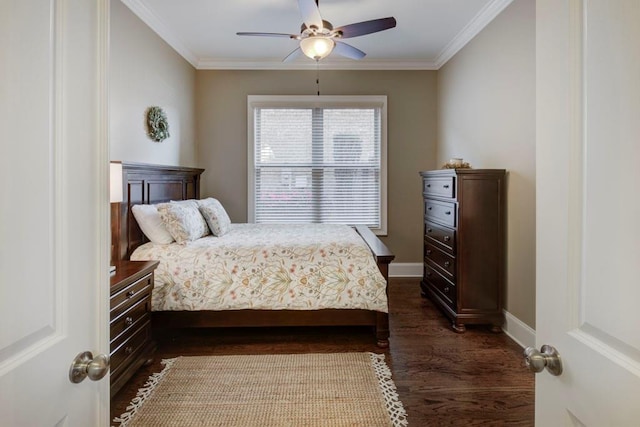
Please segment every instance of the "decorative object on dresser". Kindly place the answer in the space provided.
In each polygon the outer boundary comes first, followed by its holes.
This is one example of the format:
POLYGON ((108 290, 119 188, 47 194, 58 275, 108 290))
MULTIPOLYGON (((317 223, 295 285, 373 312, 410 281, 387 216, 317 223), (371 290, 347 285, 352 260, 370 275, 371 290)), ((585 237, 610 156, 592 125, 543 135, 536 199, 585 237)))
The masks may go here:
POLYGON ((468 162, 464 162, 462 158, 451 158, 449 161, 442 166, 442 169, 454 169, 471 168, 470 164, 468 162))
POLYGON ((151 291, 154 281, 154 270, 158 265, 158 261, 118 261, 116 265, 116 273, 111 277, 110 288, 110 328, 111 396, 115 395, 120 388, 125 384, 140 366, 149 362, 154 349, 154 345, 151 338, 151 291))
POLYGON ((494 331, 499 332, 503 323, 503 294, 505 267, 504 245, 505 233, 505 170, 491 169, 445 169, 420 172, 423 183, 424 213, 424 257, 423 278, 420 285, 423 296, 429 297, 451 320, 453 329, 461 333, 466 330, 465 324, 491 324, 494 331))

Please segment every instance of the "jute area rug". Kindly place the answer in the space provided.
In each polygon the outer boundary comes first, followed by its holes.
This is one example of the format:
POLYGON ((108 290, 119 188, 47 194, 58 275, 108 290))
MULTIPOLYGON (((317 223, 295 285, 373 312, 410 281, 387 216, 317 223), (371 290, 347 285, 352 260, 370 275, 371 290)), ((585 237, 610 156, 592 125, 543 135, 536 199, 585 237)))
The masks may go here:
POLYGON ((180 357, 163 361, 165 367, 161 373, 152 375, 124 414, 113 420, 121 426, 243 426, 277 427, 290 426, 407 426, 406 413, 398 397, 389 369, 384 360, 384 356, 372 353, 336 353, 326 354, 264 355, 180 357))

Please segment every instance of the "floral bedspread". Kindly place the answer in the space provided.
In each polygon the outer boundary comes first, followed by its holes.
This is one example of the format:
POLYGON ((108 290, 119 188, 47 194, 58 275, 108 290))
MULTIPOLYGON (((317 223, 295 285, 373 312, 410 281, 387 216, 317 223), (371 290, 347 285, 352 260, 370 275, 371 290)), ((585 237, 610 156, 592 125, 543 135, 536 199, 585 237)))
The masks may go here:
POLYGON ((386 283, 367 245, 350 226, 318 224, 232 224, 230 231, 221 237, 209 236, 183 244, 174 243, 167 245, 148 243, 139 247, 131 256, 131 260, 156 260, 161 261, 155 273, 155 282, 152 294, 152 311, 190 310, 205 310, 266 309, 312 310, 326 308, 352 309, 356 308, 387 312, 386 283))

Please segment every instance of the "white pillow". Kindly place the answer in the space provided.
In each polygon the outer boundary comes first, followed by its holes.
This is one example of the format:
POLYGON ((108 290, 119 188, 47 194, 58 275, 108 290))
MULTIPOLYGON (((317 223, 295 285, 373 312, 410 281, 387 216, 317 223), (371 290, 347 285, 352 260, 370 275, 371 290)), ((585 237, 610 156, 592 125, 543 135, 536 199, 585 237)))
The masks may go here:
POLYGON ((209 198, 198 201, 198 207, 211 231, 214 236, 221 236, 228 232, 231 222, 229 217, 222 205, 216 198, 209 198))
POLYGON ((158 211, 164 225, 176 242, 181 243, 196 240, 209 234, 209 230, 206 221, 202 216, 195 201, 189 203, 185 202, 179 202, 163 203, 158 205, 158 211))
POLYGON ((141 204, 132 206, 131 210, 138 224, 145 235, 151 242, 161 244, 170 244, 175 240, 164 225, 161 219, 156 205, 141 204))
POLYGON ((191 205, 197 207, 199 201, 195 199, 189 199, 185 200, 171 200, 170 203, 180 205, 191 205))

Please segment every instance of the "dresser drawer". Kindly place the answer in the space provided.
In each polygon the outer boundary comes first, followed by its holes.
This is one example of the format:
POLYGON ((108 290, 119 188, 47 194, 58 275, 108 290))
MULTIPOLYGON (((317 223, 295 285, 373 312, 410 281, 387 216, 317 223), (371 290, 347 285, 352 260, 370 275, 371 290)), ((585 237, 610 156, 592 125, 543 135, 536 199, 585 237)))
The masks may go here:
POLYGON ((456 227, 456 204, 426 199, 424 203, 425 220, 430 221, 434 221, 452 227, 456 227))
POLYGON ((151 339, 151 325, 148 316, 138 330, 131 335, 125 334, 121 335, 118 339, 114 340, 111 345, 111 354, 110 358, 111 364, 111 376, 115 377, 131 363, 137 358, 140 353, 151 339))
POLYGON ((110 333, 111 341, 118 339, 122 333, 125 333, 131 329, 135 329, 143 322, 149 320, 150 302, 150 298, 143 298, 117 317, 112 319, 110 326, 110 333))
POLYGON ((153 283, 153 275, 149 274, 134 282, 130 285, 125 287, 121 290, 110 297, 111 318, 117 317, 142 298, 147 298, 150 294, 153 283))
POLYGON ((116 263, 116 269, 110 280, 110 351, 111 361, 110 392, 111 398, 119 391, 143 364, 150 362, 155 347, 152 340, 151 315, 151 293, 154 281, 154 270, 158 267, 159 261, 132 261, 124 260, 116 263))
POLYGON ((455 268, 455 259, 453 256, 449 255, 438 249, 434 246, 429 244, 425 244, 424 251, 425 261, 440 269, 442 273, 443 273, 447 276, 452 280, 454 280, 456 271, 455 268))
POLYGON ((456 286, 442 275, 433 267, 425 263, 424 266, 424 276, 427 282, 437 295, 454 310, 456 310, 457 295, 456 286))
POLYGON ((437 244, 442 248, 453 254, 455 250, 456 241, 455 240, 455 230, 441 226, 431 222, 426 222, 424 229, 425 241, 437 244))
POLYGON ((453 198, 455 194, 454 191, 454 177, 440 177, 436 178, 423 178, 423 192, 424 196, 434 196, 448 198, 453 198))

